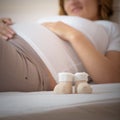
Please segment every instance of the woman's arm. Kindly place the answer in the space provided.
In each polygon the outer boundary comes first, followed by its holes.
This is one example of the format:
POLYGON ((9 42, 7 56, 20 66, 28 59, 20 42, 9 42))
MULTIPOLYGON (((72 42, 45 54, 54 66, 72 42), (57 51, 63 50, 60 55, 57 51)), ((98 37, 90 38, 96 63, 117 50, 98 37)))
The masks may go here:
POLYGON ((7 40, 13 37, 15 33, 9 26, 9 25, 13 24, 10 18, 0 18, 0 38, 2 38, 6 40, 7 40))
POLYGON ((62 38, 63 39, 69 41, 79 56, 81 60, 87 71, 91 77, 94 81, 94 82, 99 83, 107 83, 120 82, 120 52, 111 51, 111 52, 106 53, 105 57, 104 55, 103 55, 99 52, 96 49, 93 45, 82 33, 75 29, 61 22, 58 22, 54 23, 45 23, 44 25, 51 30, 56 34, 62 38))

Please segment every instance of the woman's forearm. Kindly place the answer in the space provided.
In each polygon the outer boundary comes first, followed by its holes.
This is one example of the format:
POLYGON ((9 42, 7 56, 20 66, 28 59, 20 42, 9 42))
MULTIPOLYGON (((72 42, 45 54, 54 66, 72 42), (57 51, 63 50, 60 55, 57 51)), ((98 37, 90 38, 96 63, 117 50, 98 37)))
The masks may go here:
POLYGON ((118 68, 119 67, 116 67, 113 63, 113 61, 112 61, 105 56, 101 54, 101 53, 96 50, 96 49, 88 40, 83 34, 78 33, 78 34, 75 35, 69 40, 75 50, 79 56, 81 60, 87 71, 90 75, 94 81, 94 82, 99 83, 103 83, 116 82, 120 82, 120 72, 118 68))

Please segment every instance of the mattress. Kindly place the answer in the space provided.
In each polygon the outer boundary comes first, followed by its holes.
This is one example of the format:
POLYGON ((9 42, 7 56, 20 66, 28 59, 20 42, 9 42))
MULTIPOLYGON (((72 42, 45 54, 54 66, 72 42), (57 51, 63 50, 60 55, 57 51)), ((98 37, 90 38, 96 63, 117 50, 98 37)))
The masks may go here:
POLYGON ((53 120, 74 120, 72 119, 79 120, 77 119, 86 120, 120 120, 120 83, 115 83, 117 84, 95 84, 90 86, 94 89, 92 94, 57 94, 53 93, 53 91, 30 92, 1 92, 0 95, 0 120, 48 120, 46 119, 53 120))

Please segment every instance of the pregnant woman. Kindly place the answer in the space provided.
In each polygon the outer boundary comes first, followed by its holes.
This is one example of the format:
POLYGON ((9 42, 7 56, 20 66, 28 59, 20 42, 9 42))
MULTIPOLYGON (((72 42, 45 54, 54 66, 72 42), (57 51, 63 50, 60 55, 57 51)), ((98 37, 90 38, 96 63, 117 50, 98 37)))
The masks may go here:
POLYGON ((39 23, 23 24, 13 24, 10 29, 7 24, 9 24, 7 20, 1 19, 0 26, 0 91, 29 91, 52 90, 57 82, 57 76, 58 72, 63 72, 65 71, 74 73, 77 72, 87 72, 95 83, 105 83, 120 82, 120 31, 120 27, 115 23, 108 21, 109 18, 112 14, 112 0, 100 1, 96 0, 60 0, 61 14, 66 16, 56 17, 50 18, 46 20, 40 20, 39 23), (14 30, 16 34, 15 36, 13 30, 14 30))

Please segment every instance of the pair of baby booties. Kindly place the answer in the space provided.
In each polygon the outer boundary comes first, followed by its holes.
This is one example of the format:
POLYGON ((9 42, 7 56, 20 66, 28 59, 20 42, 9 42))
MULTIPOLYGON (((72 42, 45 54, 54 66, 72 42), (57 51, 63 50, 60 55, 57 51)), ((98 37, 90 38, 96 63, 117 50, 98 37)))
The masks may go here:
POLYGON ((88 74, 84 72, 81 72, 73 74, 68 72, 61 72, 63 73, 59 73, 58 76, 59 83, 56 85, 53 91, 55 92, 53 93, 60 94, 74 94, 72 93, 79 94, 91 94, 92 92, 92 88, 88 83, 88 74))

